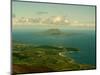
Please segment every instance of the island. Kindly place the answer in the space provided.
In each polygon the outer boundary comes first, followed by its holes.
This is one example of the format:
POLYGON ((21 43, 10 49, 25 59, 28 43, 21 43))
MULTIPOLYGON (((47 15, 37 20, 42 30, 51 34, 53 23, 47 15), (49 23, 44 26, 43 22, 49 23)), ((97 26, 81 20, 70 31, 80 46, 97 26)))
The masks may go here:
POLYGON ((81 64, 75 61, 74 59, 67 55, 65 55, 65 52, 74 51, 79 51, 79 49, 77 48, 67 48, 61 47, 41 45, 36 46, 29 44, 17 43, 13 43, 12 47, 12 51, 13 57, 12 56, 13 62, 12 60, 13 65, 12 66, 13 75, 16 74, 31 73, 35 73, 50 72, 54 72, 69 71, 80 70, 91 69, 95 69, 95 65, 81 64))

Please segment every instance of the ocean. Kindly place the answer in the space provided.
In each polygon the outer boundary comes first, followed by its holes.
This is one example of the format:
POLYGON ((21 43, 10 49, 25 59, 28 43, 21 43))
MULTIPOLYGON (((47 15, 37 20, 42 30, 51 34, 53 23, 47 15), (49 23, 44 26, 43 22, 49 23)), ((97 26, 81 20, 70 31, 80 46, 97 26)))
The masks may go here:
POLYGON ((12 38, 14 41, 18 41, 20 43, 24 43, 38 45, 50 45, 59 46, 63 46, 67 48, 67 47, 70 48, 68 47, 72 48, 76 48, 80 49, 80 52, 76 52, 70 53, 70 56, 75 59, 76 62, 84 64, 88 64, 95 65, 96 63, 96 43, 95 30, 90 28, 90 29, 74 28, 59 28, 59 29, 61 32, 71 34, 71 35, 64 34, 62 35, 52 35, 47 33, 47 30, 52 28, 47 27, 45 28, 41 27, 43 28, 35 27, 37 28, 33 27, 16 27, 12 29, 12 38))

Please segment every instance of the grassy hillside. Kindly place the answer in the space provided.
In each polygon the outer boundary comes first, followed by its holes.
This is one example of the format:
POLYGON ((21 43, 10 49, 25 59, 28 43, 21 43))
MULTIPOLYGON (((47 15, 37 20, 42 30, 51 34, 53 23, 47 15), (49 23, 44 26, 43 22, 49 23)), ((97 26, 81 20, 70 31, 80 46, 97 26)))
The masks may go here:
POLYGON ((76 62, 75 61, 74 59, 70 58, 70 56, 69 55, 65 55, 64 53, 70 51, 79 51, 79 49, 75 48, 62 48, 51 46, 38 46, 27 44, 15 43, 14 42, 12 47, 13 51, 12 49, 13 61, 13 67, 12 65, 13 72, 14 74, 19 73, 32 73, 30 72, 34 73, 49 72, 53 72, 57 71, 55 72, 64 71, 74 70, 89 69, 94 69, 95 67, 96 66, 84 64, 80 64, 76 62))

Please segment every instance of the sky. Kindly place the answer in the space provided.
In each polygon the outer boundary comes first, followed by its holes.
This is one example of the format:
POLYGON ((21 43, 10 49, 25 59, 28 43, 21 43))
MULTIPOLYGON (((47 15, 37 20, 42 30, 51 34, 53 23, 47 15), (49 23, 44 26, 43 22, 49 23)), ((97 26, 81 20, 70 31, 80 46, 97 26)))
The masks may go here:
POLYGON ((41 26, 59 26, 74 27, 86 27, 84 28, 88 27, 93 28, 95 27, 95 6, 91 6, 79 5, 74 5, 64 4, 66 5, 60 4, 53 4, 41 3, 23 2, 13 1, 12 4, 12 18, 13 22, 12 20, 14 26, 21 25, 28 26, 26 25, 41 26))

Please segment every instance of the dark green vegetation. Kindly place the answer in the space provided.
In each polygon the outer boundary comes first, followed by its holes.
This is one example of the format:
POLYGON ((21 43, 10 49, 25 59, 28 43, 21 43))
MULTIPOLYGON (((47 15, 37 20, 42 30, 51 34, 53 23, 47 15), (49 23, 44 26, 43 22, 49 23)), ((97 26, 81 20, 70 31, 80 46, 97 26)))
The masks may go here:
POLYGON ((71 56, 67 55, 69 52, 70 51, 79 51, 79 49, 75 48, 66 48, 62 47, 50 46, 38 46, 27 44, 13 43, 13 52, 12 50, 13 56, 13 73, 32 73, 30 72, 34 73, 47 72, 56 72, 63 71, 76 70, 80 70, 84 69, 82 70, 89 69, 95 69, 95 66, 84 64, 80 64, 74 61, 76 60, 73 59, 69 57, 71 56))

